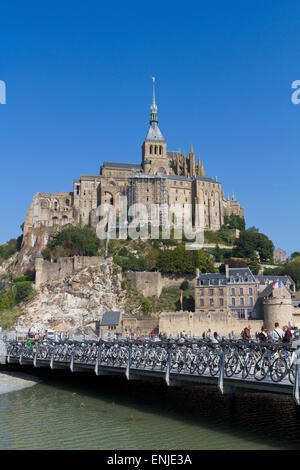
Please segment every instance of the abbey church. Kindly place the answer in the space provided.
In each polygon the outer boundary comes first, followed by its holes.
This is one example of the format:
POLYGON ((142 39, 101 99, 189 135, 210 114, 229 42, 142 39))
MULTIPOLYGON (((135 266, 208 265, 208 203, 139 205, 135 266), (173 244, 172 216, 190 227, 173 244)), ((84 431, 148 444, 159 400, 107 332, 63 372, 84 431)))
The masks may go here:
POLYGON ((197 205, 201 206, 204 219, 204 229, 215 231, 219 229, 223 223, 225 214, 229 215, 234 214, 244 217, 244 211, 234 196, 226 199, 220 182, 205 175, 204 165, 200 158, 196 159, 192 145, 189 154, 167 150, 167 143, 158 125, 158 116, 155 95, 155 83, 153 78, 153 93, 148 133, 142 145, 141 163, 128 163, 104 162, 100 169, 100 175, 81 175, 80 179, 74 180, 73 192, 47 193, 36 193, 27 214, 24 226, 24 237, 34 250, 36 244, 40 249, 47 244, 50 234, 67 224, 81 223, 96 226, 99 220, 97 213, 97 207, 104 203, 113 205, 118 216, 119 196, 127 196, 128 206, 134 203, 143 203, 148 209, 153 204, 159 204, 178 205, 191 204, 193 224, 197 224, 197 214, 194 209, 197 205))

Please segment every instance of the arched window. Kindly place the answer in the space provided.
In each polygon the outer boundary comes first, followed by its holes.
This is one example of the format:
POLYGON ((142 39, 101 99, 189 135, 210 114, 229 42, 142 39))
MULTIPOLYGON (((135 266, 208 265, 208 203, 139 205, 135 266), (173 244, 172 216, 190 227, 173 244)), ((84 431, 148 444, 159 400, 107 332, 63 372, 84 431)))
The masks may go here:
POLYGON ((155 154, 157 154, 157 146, 155 144, 155 154))
POLYGON ((152 154, 153 150, 153 146, 151 144, 150 146, 150 154, 152 154))
POLYGON ((162 155, 162 146, 159 146, 159 154, 162 155))

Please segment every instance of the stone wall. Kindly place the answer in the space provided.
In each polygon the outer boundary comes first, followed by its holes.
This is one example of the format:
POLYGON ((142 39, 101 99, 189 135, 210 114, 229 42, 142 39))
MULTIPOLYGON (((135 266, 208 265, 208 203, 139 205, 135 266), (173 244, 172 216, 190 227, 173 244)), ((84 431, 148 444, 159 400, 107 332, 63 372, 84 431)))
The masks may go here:
POLYGON ((158 319, 156 318, 136 318, 122 316, 122 325, 123 329, 124 329, 134 332, 138 334, 145 335, 151 333, 152 330, 158 326, 158 319))
POLYGON ((35 263, 36 277, 35 284, 35 288, 39 289, 41 285, 48 281, 57 280, 63 279, 66 276, 85 267, 92 265, 100 265, 104 263, 104 258, 100 257, 92 257, 76 256, 74 257, 70 257, 58 258, 57 262, 50 262, 45 260, 41 258, 36 258, 35 263))
POLYGON ((248 325, 250 324, 252 328, 251 333, 259 332, 263 324, 263 320, 245 320, 239 319, 237 315, 233 313, 221 312, 209 313, 180 311, 182 312, 163 312, 160 314, 159 327, 159 331, 168 335, 176 336, 183 332, 188 335, 202 337, 203 332, 207 332, 210 328, 212 335, 215 331, 221 335, 227 335, 233 331, 235 335, 240 335, 241 331, 248 325))
POLYGON ((163 275, 159 272, 127 272, 126 277, 134 288, 141 294, 145 297, 152 297, 154 296, 159 297, 161 294, 163 288, 179 288, 183 281, 187 280, 190 284, 191 287, 194 287, 194 281, 195 277, 193 274, 182 276, 171 275, 163 274, 163 275))

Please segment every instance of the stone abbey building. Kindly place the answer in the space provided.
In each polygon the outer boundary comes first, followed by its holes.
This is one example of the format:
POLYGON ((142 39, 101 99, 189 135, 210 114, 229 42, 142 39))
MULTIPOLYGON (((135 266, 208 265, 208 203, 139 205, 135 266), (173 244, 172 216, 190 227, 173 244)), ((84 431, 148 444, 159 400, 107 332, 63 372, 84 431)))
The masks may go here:
POLYGON ((50 234, 65 225, 79 223, 96 226, 99 220, 97 213, 97 207, 103 203, 114 205, 118 218, 119 202, 119 196, 127 196, 128 206, 134 203, 142 203, 149 209, 152 204, 182 205, 187 204, 191 205, 193 225, 200 226, 195 208, 201 206, 203 217, 202 228, 215 231, 219 229, 223 223, 225 213, 244 216, 243 209, 234 196, 226 199, 220 182, 215 178, 206 177, 203 163, 199 157, 197 163, 192 145, 188 155, 175 151, 168 151, 166 141, 158 125, 156 99, 153 78, 153 98, 151 107, 150 124, 146 138, 142 145, 142 154, 141 163, 128 163, 104 162, 100 169, 100 175, 81 175, 80 179, 74 180, 73 192, 47 193, 36 193, 27 214, 24 227, 24 238, 34 251, 35 244, 41 250, 46 244, 50 234))

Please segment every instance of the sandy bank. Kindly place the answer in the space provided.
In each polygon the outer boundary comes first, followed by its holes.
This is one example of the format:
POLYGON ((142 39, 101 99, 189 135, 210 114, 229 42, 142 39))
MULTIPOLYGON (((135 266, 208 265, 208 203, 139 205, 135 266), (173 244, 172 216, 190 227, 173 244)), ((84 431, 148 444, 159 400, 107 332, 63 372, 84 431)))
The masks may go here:
POLYGON ((12 372, 6 371, 4 372, 0 372, 0 394, 8 393, 8 392, 20 390, 24 388, 30 387, 40 382, 40 379, 30 375, 19 372, 12 372))

